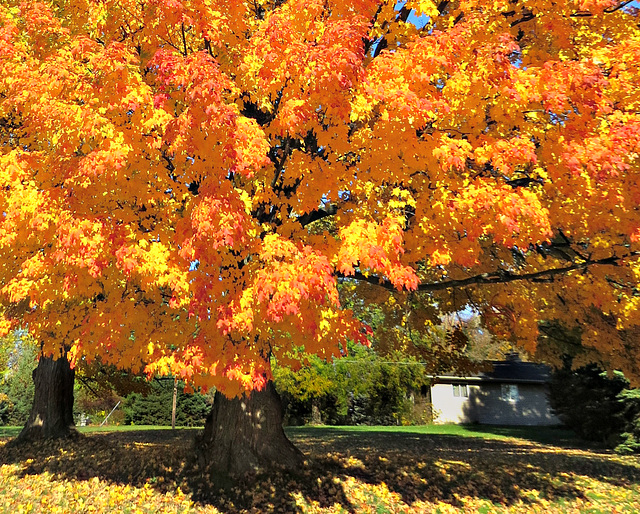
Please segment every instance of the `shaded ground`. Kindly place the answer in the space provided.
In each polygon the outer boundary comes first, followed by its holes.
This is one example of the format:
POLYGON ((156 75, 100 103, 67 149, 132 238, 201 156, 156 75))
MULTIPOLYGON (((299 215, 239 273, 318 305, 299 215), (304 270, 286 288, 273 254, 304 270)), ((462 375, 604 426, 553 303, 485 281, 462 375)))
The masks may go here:
POLYGON ((267 473, 248 477, 232 483, 202 472, 192 461, 194 432, 190 430, 153 430, 90 434, 66 443, 48 442, 29 447, 3 446, 0 450, 2 474, 10 474, 14 482, 39 476, 67 483, 86 481, 138 488, 159 495, 173 495, 177 489, 196 504, 189 508, 225 512, 318 512, 326 510, 354 512, 431 512, 437 507, 441 512, 461 510, 476 511, 512 510, 518 512, 538 507, 548 511, 565 511, 565 507, 604 512, 636 512, 640 501, 640 458, 622 457, 604 452, 557 446, 518 439, 491 439, 382 430, 349 431, 336 428, 291 429, 290 436, 309 458, 305 466, 294 473, 267 473))

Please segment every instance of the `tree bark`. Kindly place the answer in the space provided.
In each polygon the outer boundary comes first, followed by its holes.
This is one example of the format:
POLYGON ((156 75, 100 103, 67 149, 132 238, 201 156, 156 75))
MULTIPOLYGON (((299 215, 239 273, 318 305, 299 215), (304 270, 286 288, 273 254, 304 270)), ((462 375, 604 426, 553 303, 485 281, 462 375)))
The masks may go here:
POLYGON ((311 423, 313 425, 322 425, 322 420, 319 399, 313 397, 311 408, 312 406, 311 423))
POLYGON ((75 434, 73 415, 73 395, 75 372, 64 354, 56 359, 50 356, 41 356, 38 365, 32 374, 35 387, 34 399, 30 415, 23 429, 17 438, 17 442, 39 440, 49 438, 64 438, 75 434))
POLYGON ((174 383, 172 401, 172 422, 171 420, 172 426, 172 430, 175 430, 176 417, 177 401, 177 377, 174 378, 174 383))
POLYGON ((254 391, 248 396, 229 399, 217 391, 212 409, 206 420, 204 432, 200 444, 201 455, 207 468, 212 472, 229 475, 240 475, 255 471, 277 467, 289 469, 301 468, 305 457, 287 438, 282 427, 283 413, 279 395, 270 381, 263 391, 254 391))

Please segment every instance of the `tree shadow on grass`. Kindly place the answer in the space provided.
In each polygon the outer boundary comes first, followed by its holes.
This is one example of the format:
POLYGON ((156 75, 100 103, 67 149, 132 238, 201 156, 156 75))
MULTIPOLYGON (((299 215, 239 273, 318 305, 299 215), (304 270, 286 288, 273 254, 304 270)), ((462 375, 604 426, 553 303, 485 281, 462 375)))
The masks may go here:
POLYGON ((575 448, 588 449, 592 451, 606 451, 605 447, 596 443, 584 441, 578 438, 574 432, 565 428, 557 427, 515 426, 467 424, 463 427, 470 432, 476 432, 479 434, 492 434, 505 437, 511 437, 526 440, 535 443, 546 445, 550 445, 562 448, 575 448))
POLYGON ((18 464, 22 476, 48 472, 58 478, 70 480, 87 480, 95 477, 115 483, 142 487, 148 484, 159 493, 173 492, 177 486, 191 495, 194 501, 215 506, 222 512, 301 512, 301 504, 315 504, 325 508, 338 504, 351 513, 362 510, 365 505, 378 505, 382 502, 404 502, 409 509, 416 502, 445 502, 459 507, 462 496, 483 499, 505 505, 530 501, 526 491, 533 490, 547 500, 584 498, 587 492, 575 478, 582 476, 624 487, 640 483, 640 470, 637 460, 625 460, 575 449, 565 449, 509 440, 489 440, 447 435, 434 435, 380 431, 354 432, 327 428, 293 433, 292 440, 310 457, 306 466, 298 471, 260 473, 231 481, 198 469, 194 458, 193 431, 146 430, 138 432, 98 433, 67 442, 47 441, 29 446, 5 446, 0 449, 0 464, 18 464), (356 494, 364 488, 368 490, 366 495, 356 494))
MULTIPOLYGON (((561 497, 569 499, 583 497, 585 492, 576 483, 575 476, 579 475, 621 487, 640 483, 640 461, 636 459, 621 460, 615 456, 571 448, 564 448, 510 440, 492 440, 455 436, 369 431, 365 433, 351 432, 327 428, 314 431, 312 435, 293 439, 302 450, 312 452, 319 446, 332 451, 333 460, 345 461, 345 455, 358 459, 364 464, 356 470, 344 468, 343 474, 358 475, 371 484, 383 479, 390 490, 398 492, 406 503, 417 501, 443 501, 456 505, 456 497, 470 495, 505 504, 512 504, 523 498, 522 490, 537 490, 547 499, 561 497)), ((327 459, 321 455, 316 459, 327 459)))

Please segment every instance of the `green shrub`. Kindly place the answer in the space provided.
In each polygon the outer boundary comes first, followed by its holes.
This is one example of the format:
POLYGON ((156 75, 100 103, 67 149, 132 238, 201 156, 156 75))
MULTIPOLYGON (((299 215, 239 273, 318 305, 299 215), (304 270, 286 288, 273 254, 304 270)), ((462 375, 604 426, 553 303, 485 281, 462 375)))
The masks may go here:
POLYGON ((274 382, 283 400, 285 423, 293 425, 307 424, 313 421, 314 404, 319 410, 322 423, 336 425, 387 425, 425 423, 425 407, 414 400, 429 382, 424 370, 424 366, 413 359, 399 353, 382 358, 369 348, 359 345, 349 345, 349 355, 328 363, 316 357, 309 357, 309 364, 297 371, 284 367, 274 366, 274 382))

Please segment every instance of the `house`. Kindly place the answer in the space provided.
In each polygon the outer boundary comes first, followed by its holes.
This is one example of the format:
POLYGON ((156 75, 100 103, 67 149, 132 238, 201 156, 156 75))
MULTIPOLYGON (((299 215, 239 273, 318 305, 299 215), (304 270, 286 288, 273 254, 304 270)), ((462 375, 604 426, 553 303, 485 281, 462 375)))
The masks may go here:
POLYGON ((503 425, 556 425, 561 423, 551 410, 547 399, 550 368, 544 365, 521 361, 517 356, 510 356, 506 361, 492 361, 492 370, 467 377, 459 377, 446 375, 434 377, 434 382, 431 388, 431 398, 434 423, 473 423, 503 425))

